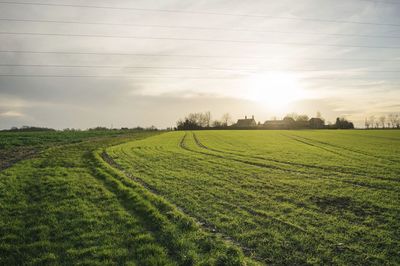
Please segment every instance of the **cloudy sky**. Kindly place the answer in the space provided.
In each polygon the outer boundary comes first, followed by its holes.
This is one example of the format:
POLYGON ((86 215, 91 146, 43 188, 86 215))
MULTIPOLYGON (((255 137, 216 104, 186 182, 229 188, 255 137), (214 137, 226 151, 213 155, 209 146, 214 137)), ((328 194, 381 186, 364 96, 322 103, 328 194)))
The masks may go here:
POLYGON ((334 121, 336 116, 345 116, 361 127, 366 116, 400 112, 400 3, 395 0, 286 0, 278 1, 198 0, 194 1, 182 0, 115 0, 54 0, 0 1, 0 128, 26 125, 45 126, 57 128, 86 128, 96 126, 151 126, 164 127, 173 126, 177 119, 190 112, 210 111, 216 120, 228 111, 234 119, 247 115, 254 115, 261 121, 292 112, 314 114, 319 110, 328 121, 334 121))

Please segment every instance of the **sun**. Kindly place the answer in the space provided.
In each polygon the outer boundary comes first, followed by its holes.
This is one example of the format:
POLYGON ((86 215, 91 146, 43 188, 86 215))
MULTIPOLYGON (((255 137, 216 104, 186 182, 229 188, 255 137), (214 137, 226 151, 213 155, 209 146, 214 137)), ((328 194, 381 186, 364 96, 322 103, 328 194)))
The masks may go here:
POLYGON ((250 76, 246 81, 246 98, 264 104, 271 109, 281 109, 288 106, 291 102, 305 98, 305 93, 296 76, 290 73, 282 72, 269 72, 264 74, 255 74, 250 76))

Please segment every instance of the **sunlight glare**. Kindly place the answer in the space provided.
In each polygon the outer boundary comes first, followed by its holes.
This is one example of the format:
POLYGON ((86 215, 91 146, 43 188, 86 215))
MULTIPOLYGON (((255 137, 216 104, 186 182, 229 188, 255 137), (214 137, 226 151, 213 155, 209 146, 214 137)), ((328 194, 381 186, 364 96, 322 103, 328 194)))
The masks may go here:
POLYGON ((266 107, 273 109, 280 109, 285 107, 291 103, 291 102, 305 98, 305 94, 304 90, 299 83, 298 79, 293 74, 284 72, 270 72, 265 74, 255 74, 249 77, 246 82, 247 84, 246 86, 248 89, 245 97, 249 99, 266 105, 266 107))

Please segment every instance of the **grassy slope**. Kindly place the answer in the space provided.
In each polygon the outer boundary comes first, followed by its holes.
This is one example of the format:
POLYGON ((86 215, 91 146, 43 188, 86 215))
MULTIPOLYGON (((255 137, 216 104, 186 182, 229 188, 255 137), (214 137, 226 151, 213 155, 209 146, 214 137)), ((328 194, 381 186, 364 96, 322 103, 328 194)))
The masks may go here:
POLYGON ((89 264, 171 265, 212 264, 225 264, 238 265, 243 264, 243 256, 240 251, 215 237, 201 230, 195 222, 161 198, 152 194, 105 163, 100 157, 101 149, 107 146, 129 140, 146 138, 157 133, 139 133, 119 138, 98 138, 74 144, 55 146, 42 152, 36 158, 20 162, 0 173, 0 265, 35 264, 89 264))
POLYGON ((0 170, 8 167, 22 159, 30 158, 41 151, 55 145, 77 143, 88 139, 92 139, 96 137, 114 136, 125 135, 130 132, 121 130, 117 131, 111 130, 91 130, 89 131, 66 131, 62 132, 52 131, 24 132, 8 132, 6 131, 0 132, 0 170))
POLYGON ((204 131, 199 132, 175 132, 109 148, 108 153, 123 167, 132 174, 142 179, 151 188, 192 215, 238 243, 249 256, 273 264, 400 264, 400 206, 399 164, 400 146, 400 131, 204 131))

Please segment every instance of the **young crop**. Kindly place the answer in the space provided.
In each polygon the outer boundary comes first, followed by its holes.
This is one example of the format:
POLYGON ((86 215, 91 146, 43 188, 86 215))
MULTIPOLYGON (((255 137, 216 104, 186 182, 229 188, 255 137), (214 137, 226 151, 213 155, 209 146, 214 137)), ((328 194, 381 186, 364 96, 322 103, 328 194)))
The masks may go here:
POLYGON ((284 265, 317 264, 399 264, 400 239, 396 233, 400 217, 399 198, 400 150, 400 136, 397 131, 321 131, 209 131, 173 132, 135 142, 125 143, 108 148, 106 152, 120 169, 139 180, 144 186, 173 203, 206 227, 230 240, 250 257, 262 263, 284 265))
POLYGON ((400 264, 400 238, 398 233, 400 225, 400 159, 400 136, 398 131, 324 131, 245 131, 226 131, 132 132, 114 135, 109 132, 50 132, 48 136, 42 132, 26 133, 2 133, 3 155, 7 164, 0 172, 0 265, 40 264, 183 265, 391 265, 400 264))

